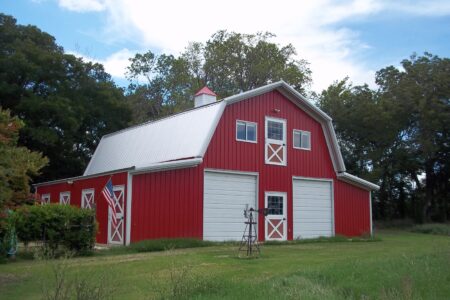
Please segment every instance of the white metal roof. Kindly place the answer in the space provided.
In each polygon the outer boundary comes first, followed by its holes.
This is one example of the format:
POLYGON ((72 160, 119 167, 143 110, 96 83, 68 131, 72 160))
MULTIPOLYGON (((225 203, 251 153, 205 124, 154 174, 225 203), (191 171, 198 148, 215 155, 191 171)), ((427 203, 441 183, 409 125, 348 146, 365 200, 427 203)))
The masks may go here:
POLYGON ((159 163, 190 158, 203 157, 212 136, 225 106, 225 101, 216 103, 174 115, 170 117, 132 127, 104 136, 101 140, 84 174, 88 175, 126 168, 133 167, 137 169, 144 168, 159 163))

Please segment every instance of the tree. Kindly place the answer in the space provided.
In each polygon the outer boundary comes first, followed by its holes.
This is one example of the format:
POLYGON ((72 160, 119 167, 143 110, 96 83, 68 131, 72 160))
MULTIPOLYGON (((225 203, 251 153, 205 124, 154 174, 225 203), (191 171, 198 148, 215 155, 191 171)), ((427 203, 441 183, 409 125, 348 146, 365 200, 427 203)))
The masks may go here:
POLYGON ((412 55, 410 59, 402 60, 403 71, 390 66, 381 70, 377 73, 376 80, 384 99, 394 104, 398 109, 398 117, 404 120, 403 139, 407 147, 406 151, 409 155, 408 172, 416 184, 418 192, 424 193, 420 203, 420 219, 430 220, 432 217, 438 220, 447 220, 450 214, 449 207, 450 175, 449 171, 450 145, 450 58, 440 58, 426 52, 423 56, 412 55), (425 184, 423 185, 419 178, 421 174, 425 174, 425 184))
POLYGON ((129 88, 129 92, 128 99, 133 109, 133 123, 139 123, 178 112, 191 107, 192 97, 196 90, 200 85, 194 83, 194 79, 190 76, 188 62, 181 57, 176 58, 172 55, 166 55, 164 54, 157 56, 150 51, 144 54, 136 54, 135 57, 130 59, 131 64, 128 68, 128 78, 132 83, 129 88), (144 79, 144 85, 139 81, 144 79))
POLYGON ((5 207, 15 207, 32 199, 29 184, 32 176, 37 175, 40 169, 47 164, 48 160, 40 153, 31 151, 24 147, 17 147, 19 129, 23 127, 23 122, 16 117, 12 117, 9 111, 0 110, 0 214, 5 207))
POLYGON ((338 137, 346 164, 349 171, 380 184, 380 191, 375 194, 373 211, 376 217, 381 219, 392 218, 414 217, 417 221, 430 220, 445 220, 450 216, 449 193, 450 174, 449 169, 450 138, 449 134, 450 114, 450 60, 441 58, 426 53, 421 58, 414 55, 409 59, 402 62, 403 70, 390 66, 377 72, 376 79, 379 88, 373 91, 366 86, 353 86, 346 80, 334 83, 318 97, 318 105, 333 117, 338 137), (425 180, 421 181, 424 174, 425 180))
POLYGON ((42 152, 50 161, 39 180, 45 180, 80 175, 94 151, 102 135, 121 129, 128 125, 131 118, 131 113, 121 89, 117 88, 101 65, 85 62, 81 59, 65 53, 62 48, 56 44, 53 37, 33 26, 18 25, 13 17, 0 13, 0 106, 9 109, 23 121, 25 125, 20 132, 19 144, 36 151, 42 152))
POLYGON ((156 55, 150 51, 130 59, 131 64, 128 69, 128 77, 131 82, 128 98, 134 106, 134 121, 138 122, 163 116, 192 107, 194 93, 203 86, 207 85, 221 98, 225 97, 283 79, 299 91, 304 93, 311 80, 309 70, 306 61, 294 59, 296 52, 291 44, 281 47, 269 40, 275 36, 269 33, 261 33, 250 35, 224 31, 218 31, 204 44, 198 42, 190 43, 182 54, 178 57, 171 55, 156 55))
POLYGON ((204 63, 203 67, 204 71, 205 81, 216 93, 223 97, 229 96, 244 91, 250 90, 268 83, 277 81, 282 79, 291 85, 300 92, 304 92, 311 79, 310 77, 311 73, 307 66, 306 60, 295 60, 296 50, 291 44, 281 47, 269 41, 274 35, 270 33, 247 34, 231 33, 224 31, 218 31, 207 41, 203 51, 204 63))

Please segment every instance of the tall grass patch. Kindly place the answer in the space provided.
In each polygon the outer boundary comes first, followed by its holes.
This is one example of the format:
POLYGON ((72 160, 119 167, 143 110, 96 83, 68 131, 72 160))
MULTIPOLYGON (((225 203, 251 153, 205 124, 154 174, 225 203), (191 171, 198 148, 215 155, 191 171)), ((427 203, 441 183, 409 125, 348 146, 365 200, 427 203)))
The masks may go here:
POLYGON ((414 226, 411 230, 413 232, 419 233, 430 234, 441 235, 450 236, 450 224, 434 223, 430 223, 432 224, 423 224, 414 226))

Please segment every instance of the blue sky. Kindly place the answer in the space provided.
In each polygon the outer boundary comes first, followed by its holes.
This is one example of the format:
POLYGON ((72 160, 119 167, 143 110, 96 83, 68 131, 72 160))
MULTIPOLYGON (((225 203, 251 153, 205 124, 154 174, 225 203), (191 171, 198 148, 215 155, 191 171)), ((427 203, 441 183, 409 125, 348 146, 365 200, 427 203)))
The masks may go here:
POLYGON ((308 61, 313 72, 312 90, 319 92, 334 81, 348 76, 356 84, 369 83, 372 87, 375 71, 388 65, 398 66, 401 60, 408 57, 414 52, 421 53, 427 51, 440 56, 450 57, 450 1, 397 1, 347 0, 333 1, 326 0, 306 1, 249 1, 229 0, 220 2, 195 0, 191 1, 95 0, 5 0, 0 3, 0 11, 14 16, 20 24, 32 24, 51 34, 65 50, 90 60, 101 62, 119 85, 127 85, 124 76, 129 56, 148 50, 176 54, 180 53, 190 41, 206 41, 216 30, 225 29, 245 33, 254 33, 258 31, 270 31, 278 36, 272 40, 282 45, 292 43, 298 51, 298 57, 308 61))

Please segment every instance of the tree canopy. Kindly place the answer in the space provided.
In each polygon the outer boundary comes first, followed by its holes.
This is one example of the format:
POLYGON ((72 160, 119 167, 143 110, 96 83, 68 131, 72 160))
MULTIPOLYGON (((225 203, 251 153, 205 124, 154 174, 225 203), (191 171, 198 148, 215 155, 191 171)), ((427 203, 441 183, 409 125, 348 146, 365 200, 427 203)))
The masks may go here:
POLYGON ((40 180, 53 179, 81 174, 102 135, 126 127, 131 119, 131 112, 125 100, 122 90, 116 87, 109 74, 105 72, 102 65, 85 62, 80 58, 64 53, 63 49, 56 44, 53 37, 34 26, 18 25, 13 17, 0 13, 0 106, 7 109, 24 121, 25 125, 20 132, 19 144, 40 152, 49 158, 49 164, 44 169, 40 180))
POLYGON ((301 92, 305 92, 311 81, 311 72, 306 61, 295 59, 296 51, 292 45, 280 46, 269 40, 275 36, 270 33, 245 34, 223 31, 217 31, 206 43, 194 42, 189 44, 183 53, 177 57, 165 54, 157 55, 150 51, 142 54, 137 54, 130 60, 131 64, 128 69, 128 77, 131 82, 128 97, 134 109, 134 121, 138 122, 159 117, 192 107, 193 103, 193 96, 197 90, 206 85, 210 88, 221 98, 252 89, 282 79, 301 92))
POLYGON ((342 152, 349 171, 380 184, 381 188, 375 199, 374 211, 377 218, 396 218, 413 217, 417 220, 447 220, 450 216, 450 156, 450 60, 426 53, 422 56, 413 55, 410 59, 402 60, 402 70, 391 66, 379 70, 376 74, 376 82, 380 88, 372 91, 367 85, 353 86, 345 79, 332 85, 320 95, 318 105, 333 117, 342 152))

